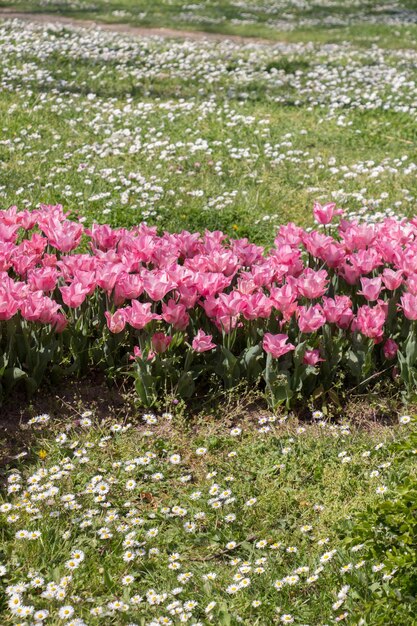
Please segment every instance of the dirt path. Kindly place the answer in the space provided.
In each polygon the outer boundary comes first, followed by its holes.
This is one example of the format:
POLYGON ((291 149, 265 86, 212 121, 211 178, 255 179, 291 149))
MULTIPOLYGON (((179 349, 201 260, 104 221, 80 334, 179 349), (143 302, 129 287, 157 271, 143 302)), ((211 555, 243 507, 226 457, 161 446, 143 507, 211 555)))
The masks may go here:
POLYGON ((8 9, 0 8, 0 19, 17 19, 25 21, 43 24, 55 23, 59 24, 89 28, 93 28, 106 31, 122 33, 135 36, 148 37, 156 36, 167 38, 176 38, 194 40, 199 41, 203 40, 214 41, 231 41, 243 44, 254 43, 259 43, 272 45, 277 42, 266 39, 251 37, 244 37, 236 35, 228 35, 217 33, 209 33, 201 31, 195 31, 179 30, 167 28, 149 28, 132 26, 128 24, 118 23, 110 23, 98 22, 91 20, 77 19, 56 14, 40 13, 32 13, 18 12, 8 9))

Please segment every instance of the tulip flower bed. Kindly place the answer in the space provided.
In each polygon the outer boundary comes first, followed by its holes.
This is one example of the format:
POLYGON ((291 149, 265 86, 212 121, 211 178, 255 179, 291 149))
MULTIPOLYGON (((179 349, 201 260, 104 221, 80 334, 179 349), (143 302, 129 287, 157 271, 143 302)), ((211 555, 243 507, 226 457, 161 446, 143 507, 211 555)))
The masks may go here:
MULTIPOLYGON (((63 373, 81 375, 93 367, 104 368, 110 376, 132 375, 142 404, 150 406, 163 394, 186 398, 219 382, 228 390, 244 380, 250 385, 264 385, 272 406, 323 393, 341 380, 349 388, 395 373, 406 395, 412 393, 416 380, 417 343, 414 332, 417 313, 417 221, 388 219, 375 226, 341 220, 337 230, 308 232, 291 223, 281 226, 269 252, 245 239, 228 240, 221 232, 157 234, 156 228, 142 224, 131 230, 95 225, 86 230, 81 222, 69 220, 61 206, 42 206, 38 211, 19 211, 14 207, 0 213, 1 325, 1 380, 5 393, 21 380, 30 392, 38 388, 47 375, 51 381, 63 373)), ((334 204, 314 206, 315 220, 326 227, 339 216, 334 204)))

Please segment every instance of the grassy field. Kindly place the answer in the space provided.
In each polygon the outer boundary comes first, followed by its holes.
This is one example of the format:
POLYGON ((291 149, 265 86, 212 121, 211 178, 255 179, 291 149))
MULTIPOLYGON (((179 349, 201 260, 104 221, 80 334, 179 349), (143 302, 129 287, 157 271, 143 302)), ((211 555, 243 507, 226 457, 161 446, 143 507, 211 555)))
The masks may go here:
POLYGON ((5 21, 0 28, 1 75, 0 203, 32 207, 39 202, 60 203, 86 217, 115 225, 132 225, 143 219, 170 230, 216 228, 264 243, 272 241, 276 225, 290 220, 309 225, 313 200, 336 200, 340 206, 371 219, 386 214, 413 214, 416 195, 416 122, 417 73, 414 50, 340 43, 283 42, 272 45, 177 41, 136 38, 91 30, 5 21))
MULTIPOLYGON (((390 495, 390 484, 395 479, 394 454, 390 446, 398 428, 374 426, 365 431, 343 421, 333 425, 318 414, 313 422, 301 424, 294 418, 277 417, 267 413, 249 416, 243 411, 225 412, 218 421, 208 417, 191 421, 182 410, 160 415, 146 414, 129 422, 97 421, 91 411, 80 410, 60 420, 38 415, 28 422, 31 439, 28 457, 10 463, 8 475, 8 494, 0 505, 1 542, 8 585, 2 622, 6 626, 22 618, 41 616, 49 624, 179 624, 260 625, 287 623, 319 626, 340 622, 359 625, 364 606, 372 602, 372 595, 392 577, 388 567, 375 561, 364 546, 349 545, 340 538, 346 519, 390 495)), ((370 625, 385 624, 375 612, 370 625)), ((405 462, 413 473, 412 460, 405 462)))

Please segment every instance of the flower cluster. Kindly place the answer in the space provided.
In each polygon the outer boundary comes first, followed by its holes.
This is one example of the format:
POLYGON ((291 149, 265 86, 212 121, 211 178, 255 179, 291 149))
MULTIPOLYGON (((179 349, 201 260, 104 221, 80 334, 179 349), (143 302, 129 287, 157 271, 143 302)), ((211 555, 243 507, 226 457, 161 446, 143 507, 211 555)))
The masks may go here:
MULTIPOLYGON (((191 393, 196 382, 213 373, 229 388, 245 377, 250 382, 263 377, 274 403, 284 394, 288 401, 298 392, 310 393, 319 385, 331 385, 337 374, 358 385, 382 365, 400 375, 407 389, 413 386, 417 356, 414 323, 417 318, 417 220, 388 219, 376 226, 341 219, 335 235, 316 230, 308 232, 292 223, 281 226, 269 252, 245 239, 229 239, 221 232, 157 234, 156 228, 142 224, 131 230, 95 224, 88 230, 79 222, 69 220, 61 206, 44 206, 32 212, 18 211, 16 207, 0 212, 0 313, 3 347, 7 359, 3 376, 6 382, 22 379, 35 388, 49 367, 71 361, 71 368, 79 372, 88 365, 101 365, 117 370, 128 365, 130 358, 138 392, 145 403, 152 404, 161 386, 180 396, 191 393)), ((316 205, 313 212, 317 221, 325 227, 339 214, 334 204, 316 205)))

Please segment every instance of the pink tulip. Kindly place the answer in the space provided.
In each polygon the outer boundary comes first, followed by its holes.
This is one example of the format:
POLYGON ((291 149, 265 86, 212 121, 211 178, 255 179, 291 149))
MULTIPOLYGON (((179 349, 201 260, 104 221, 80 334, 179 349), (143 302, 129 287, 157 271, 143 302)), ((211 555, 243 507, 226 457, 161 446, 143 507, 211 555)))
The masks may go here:
POLYGON ((53 315, 51 319, 51 324, 54 328, 55 332, 59 333, 63 332, 68 325, 68 320, 65 316, 64 314, 58 312, 53 315))
POLYGON ((320 304, 316 304, 309 307, 303 306, 298 307, 298 324, 299 328, 302 333, 311 333, 316 331, 323 326, 326 322, 326 318, 323 312, 323 310, 320 304))
POLYGON ((23 228, 27 231, 31 230, 35 226, 37 221, 38 211, 30 211, 26 210, 19 212, 17 217, 17 221, 21 226, 23 228))
POLYGON ((44 267, 31 270, 28 274, 28 284, 32 291, 36 291, 40 290, 46 292, 50 292, 54 290, 57 282, 58 276, 58 270, 54 267, 44 267))
POLYGON ((252 281, 256 287, 261 287, 269 285, 273 280, 275 273, 275 269, 269 264, 261 263, 261 264, 253 266, 249 272, 244 273, 244 277, 252 281))
POLYGON ((370 279, 362 276, 361 281, 362 291, 357 292, 365 297, 369 301, 375 301, 378 299, 382 286, 382 281, 381 277, 374 278, 370 279))
POLYGON ((397 256, 397 244, 391 241, 386 239, 382 240, 378 239, 375 243, 376 248, 381 256, 384 263, 387 263, 393 265, 395 264, 397 256))
POLYGON ((72 308, 78 308, 85 300, 88 294, 88 290, 80 282, 74 281, 68 286, 64 286, 60 288, 61 295, 63 300, 66 305, 72 308))
POLYGON ((228 294, 222 293, 216 298, 207 298, 203 305, 203 306, 209 317, 212 317, 214 322, 219 330, 229 333, 232 329, 236 327, 242 308, 245 304, 244 297, 238 292, 232 292, 228 294))
POLYGON ((226 276, 231 276, 235 274, 239 265, 239 258, 230 251, 213 251, 209 256, 205 257, 205 266, 202 271, 218 272, 223 274, 226 276))
POLYGON ((168 233, 165 233, 163 237, 159 239, 158 245, 153 248, 150 260, 154 267, 160 269, 168 269, 178 262, 179 252, 177 247, 167 240, 168 233))
POLYGON ((74 282, 79 283, 87 293, 88 296, 92 295, 96 288, 97 283, 96 278, 96 273, 94 272, 75 269, 74 271, 73 278, 74 282))
POLYGON ((12 295, 7 287, 0 286, 0 321, 9 320, 15 315, 19 308, 19 301, 12 295))
POLYGON ((312 366, 318 365, 316 364, 325 360, 320 357, 320 352, 317 348, 312 350, 306 350, 306 351, 303 358, 303 363, 312 366))
POLYGON ((360 250, 364 250, 370 247, 374 242, 376 237, 375 226, 364 224, 359 224, 350 222, 346 222, 341 224, 339 231, 346 246, 349 251, 360 250))
POLYGON ((152 303, 143 303, 143 304, 136 300, 133 300, 130 307, 124 308, 126 321, 134 328, 139 330, 143 328, 151 321, 156 319, 160 319, 160 316, 151 312, 152 303))
POLYGON ((394 291, 399 287, 402 283, 403 278, 401 270, 395 271, 391 269, 387 268, 383 270, 382 278, 386 289, 394 291))
POLYGON ((350 285, 355 285, 357 281, 361 274, 361 270, 352 266, 346 261, 339 266, 339 272, 345 281, 350 285))
POLYGON ((334 299, 333 298, 323 297, 323 311, 326 317, 327 322, 333 323, 337 324, 340 328, 344 329, 348 328, 353 318, 353 313, 351 307, 352 303, 349 297, 336 295, 334 299))
POLYGON ((353 267, 355 267, 358 272, 362 274, 368 274, 373 271, 377 268, 382 265, 382 261, 381 256, 379 252, 373 248, 369 248, 371 249, 362 250, 353 253, 349 256, 349 260, 353 267))
POLYGON ((134 358, 137 359, 141 359, 142 357, 142 350, 138 347, 140 346, 135 346, 133 349, 134 358))
POLYGON ((30 290, 25 282, 21 281, 16 281, 9 277, 5 271, 4 273, 0 273, 0 291, 4 292, 15 299, 19 302, 28 296, 30 290))
POLYGON ((248 267, 254 265, 259 262, 263 261, 264 248, 251 243, 245 238, 244 239, 236 240, 231 242, 231 248, 234 253, 238 258, 239 264, 244 267, 248 267))
POLYGON ((142 352, 139 347, 140 346, 134 346, 133 354, 130 356, 130 360, 141 359, 142 359, 142 352))
POLYGON ((25 254, 36 254, 40 257, 44 252, 49 241, 39 233, 33 233, 30 238, 23 240, 18 246, 19 251, 25 254))
POLYGON ((390 360, 394 359, 397 353, 399 347, 397 343, 393 340, 389 338, 390 339, 387 339, 383 347, 383 352, 386 359, 390 360))
POLYGON ((302 240, 301 236, 303 232, 303 230, 292 222, 286 224, 279 227, 278 234, 274 242, 275 246, 278 247, 283 244, 288 244, 291 246, 298 246, 302 240))
MULTIPOLYGON (((89 281, 93 280, 95 284, 96 270, 98 267, 98 259, 87 254, 75 254, 73 255, 63 255, 61 259, 57 263, 63 277, 68 282, 79 273, 89 277, 89 281)), ((80 277, 79 282, 85 283, 80 277)))
POLYGON ((243 277, 237 279, 237 289, 239 293, 247 295, 251 294, 257 290, 257 287, 255 283, 251 278, 243 277))
POLYGON ((325 261, 329 268, 336 268, 343 264, 346 256, 346 252, 344 246, 336 242, 333 242, 328 245, 321 251, 320 258, 325 261))
POLYGON ((176 264, 170 265, 168 269, 171 280, 176 284, 176 290, 179 291, 185 287, 192 287, 195 282, 195 272, 188 268, 183 265, 176 264))
POLYGON ((329 203, 322 206, 319 202, 314 202, 313 212, 315 220, 320 224, 325 225, 329 224, 332 220, 334 215, 342 215, 343 212, 340 210, 335 210, 337 204, 333 203, 329 203))
POLYGON ((18 235, 19 225, 17 224, 8 224, 0 222, 0 241, 6 243, 10 242, 15 243, 18 235))
POLYGON ((18 215, 18 206, 14 205, 5 210, 0 210, 0 221, 5 223, 6 224, 15 224, 19 222, 18 215))
POLYGON ((196 275, 195 284, 197 288, 200 295, 205 297, 213 295, 224 290, 229 285, 231 281, 231 277, 227 277, 220 273, 208 273, 200 273, 196 275))
POLYGON ((152 346, 156 353, 160 354, 166 352, 172 340, 172 336, 168 336, 163 333, 155 333, 151 339, 152 346))
POLYGON ((201 238, 199 233, 190 233, 185 230, 180 233, 169 234, 171 238, 175 243, 176 247, 178 251, 179 257, 183 259, 187 257, 191 257, 201 252, 202 250, 201 242, 201 238))
POLYGON ((295 346, 292 344, 287 342, 289 338, 287 334, 277 334, 265 333, 264 336, 262 345, 265 352, 271 354, 273 358, 278 358, 283 355, 295 349, 295 346))
POLYGON ((105 312, 105 315, 108 327, 111 332, 116 334, 121 332, 124 330, 126 323, 126 319, 124 309, 119 309, 113 314, 108 311, 105 312))
POLYGON ((8 242, 0 242, 0 272, 7 271, 11 267, 12 263, 12 257, 15 251, 15 247, 14 243, 8 242))
POLYGON ((158 270, 154 271, 143 273, 143 280, 144 288, 146 292, 152 300, 157 301, 162 300, 166 294, 176 288, 177 284, 172 280, 167 272, 158 270))
POLYGON ((270 317, 272 306, 272 301, 263 294, 258 292, 253 294, 247 295, 244 297, 242 305, 239 308, 245 319, 250 320, 254 320, 260 318, 266 319, 270 317))
POLYGON ((334 243, 333 237, 327 236, 323 233, 319 233, 318 231, 314 231, 310 233, 302 232, 302 241, 306 249, 312 256, 322 258, 324 255, 326 250, 330 245, 334 243))
POLYGON ((399 306, 403 311, 406 318, 410 320, 417 320, 417 296, 410 293, 405 293, 400 300, 401 304, 399 306))
MULTIPOLYGON (((133 352, 133 353, 129 358, 130 360, 143 359, 143 354, 139 347, 135 345, 133 352)), ((153 360, 155 356, 155 352, 151 350, 147 353, 147 357, 146 359, 147 361, 151 361, 153 360)))
POLYGON ((57 264, 57 256, 54 254, 49 254, 45 253, 42 258, 41 263, 43 268, 50 267, 55 267, 57 264))
POLYGON ((28 271, 36 267, 40 260, 40 254, 29 254, 24 252, 19 249, 14 252, 12 259, 12 264, 14 269, 19 276, 24 277, 27 275, 28 271))
POLYGON ((326 270, 315 271, 309 268, 307 268, 300 277, 299 276, 296 284, 299 294, 309 299, 314 299, 320 297, 326 292, 328 280, 328 276, 326 270))
POLYGON ((204 234, 204 250, 209 254, 218 249, 222 247, 222 242, 226 239, 226 235, 220 231, 212 231, 206 230, 204 234))
POLYGON ((133 232, 130 233, 126 232, 121 237, 118 246, 118 252, 124 256, 129 254, 134 256, 138 263, 147 263, 151 262, 152 255, 155 247, 157 246, 157 242, 152 234, 144 232, 136 236, 133 232))
POLYGON ((214 319, 214 323, 216 327, 220 332, 224 332, 226 334, 230 334, 237 326, 242 327, 238 325, 239 317, 237 316, 224 315, 220 314, 214 319))
POLYGON ((178 304, 171 298, 166 304, 165 301, 162 305, 162 319, 173 326, 176 329, 182 331, 186 329, 189 323, 189 316, 186 308, 183 304, 179 303, 178 304))
POLYGON ((184 305, 187 309, 194 307, 196 303, 199 298, 199 294, 196 286, 187 287, 181 286, 177 291, 179 294, 180 298, 179 302, 184 305))
POLYGON ((300 274, 304 268, 301 257, 301 249, 295 249, 287 244, 283 244, 276 249, 272 249, 269 256, 269 264, 264 265, 265 270, 270 269, 270 263, 273 263, 272 267, 275 268, 275 276, 277 275, 277 271, 288 273, 289 275, 296 276, 300 274))
POLYGON ((52 246, 64 253, 71 251, 79 245, 83 231, 83 225, 67 220, 61 224, 55 222, 51 222, 48 224, 38 224, 47 237, 52 246))
POLYGON ((89 235, 94 243, 100 250, 105 251, 115 247, 120 238, 121 234, 120 231, 114 230, 109 226, 105 224, 101 225, 94 223, 91 228, 92 229, 86 231, 86 234, 89 235))
POLYGON ((29 321, 36 321, 45 324, 49 324, 53 322, 55 315, 60 307, 60 305, 45 295, 40 290, 35 292, 30 292, 26 298, 22 302, 20 306, 20 310, 23 318, 29 321))
POLYGON ((406 284, 405 282, 407 292, 408 292, 414 295, 417 295, 417 274, 412 274, 407 277, 406 284))
POLYGON ((413 245, 409 245, 405 250, 399 249, 396 251, 395 260, 395 264, 397 269, 401 270, 404 274, 408 275, 412 274, 417 273, 417 246, 414 242, 413 245))
POLYGON ((129 274, 123 271, 117 276, 117 278, 114 287, 114 301, 117 306, 121 305, 127 299, 132 300, 137 298, 142 294, 144 286, 141 276, 137 274, 129 274))
POLYGON ((216 348, 216 344, 212 343, 212 335, 207 335, 201 328, 197 333, 192 342, 192 347, 194 351, 200 353, 212 350, 212 349, 216 348))
POLYGON ((271 288, 270 300, 275 308, 283 313, 284 319, 288 320, 297 309, 297 294, 296 287, 289 283, 288 283, 283 286, 278 288, 271 288))
POLYGON ((352 330, 358 330, 365 336, 373 339, 376 341, 381 341, 383 334, 383 330, 386 319, 387 312, 386 307, 378 303, 376 306, 372 307, 366 305, 359 307, 356 318, 352 326, 352 330))
POLYGON ((119 280, 122 274, 125 273, 123 264, 119 263, 108 262, 102 264, 97 273, 96 278, 97 285, 107 292, 110 295, 116 284, 119 280))

